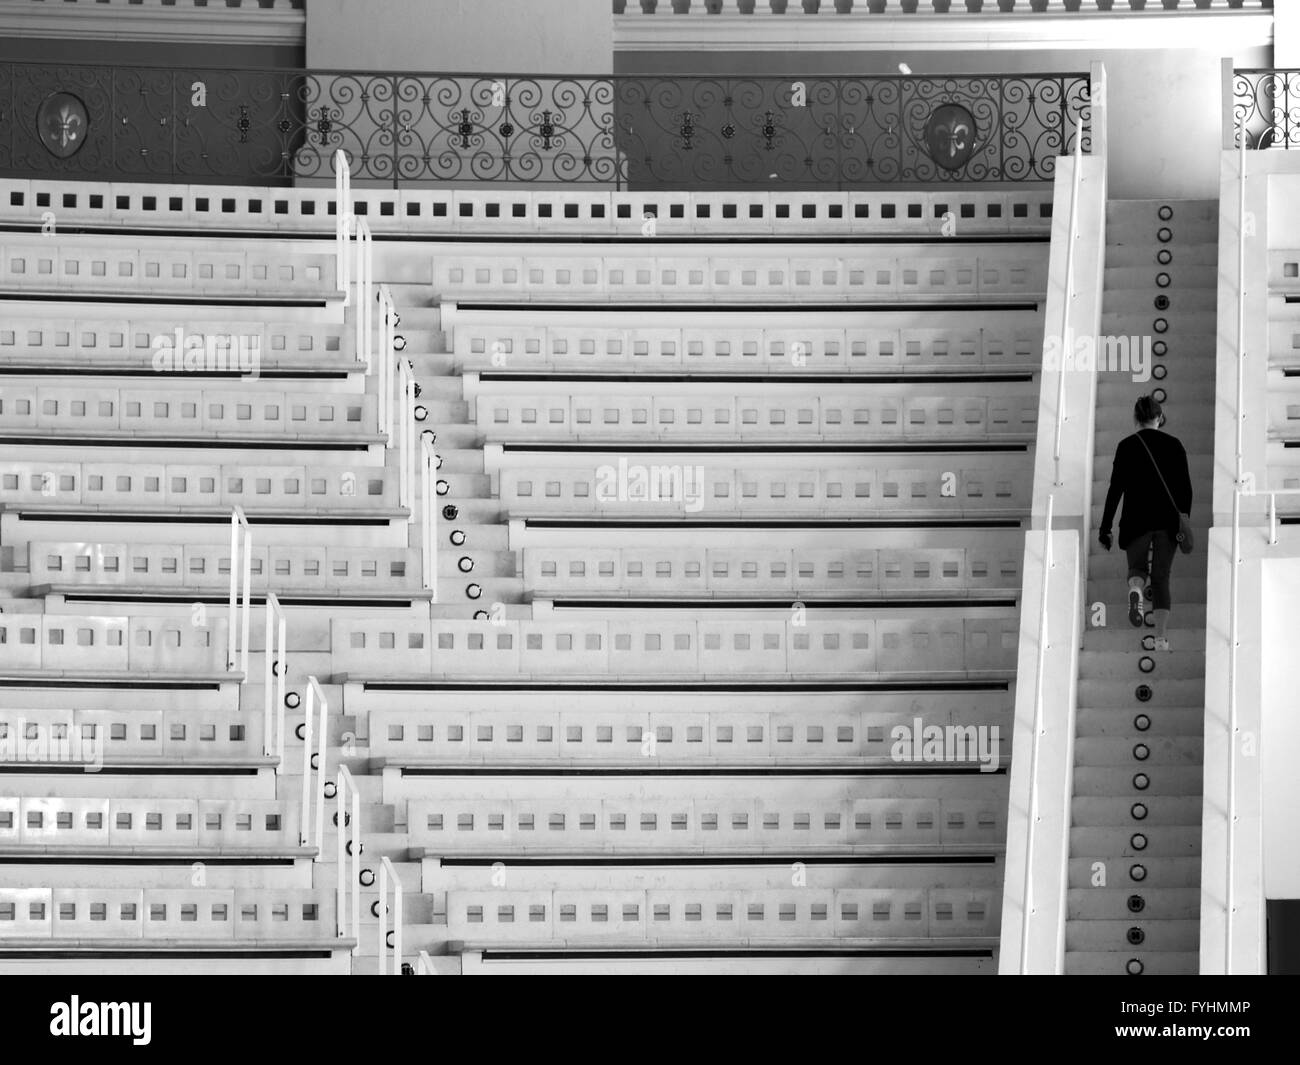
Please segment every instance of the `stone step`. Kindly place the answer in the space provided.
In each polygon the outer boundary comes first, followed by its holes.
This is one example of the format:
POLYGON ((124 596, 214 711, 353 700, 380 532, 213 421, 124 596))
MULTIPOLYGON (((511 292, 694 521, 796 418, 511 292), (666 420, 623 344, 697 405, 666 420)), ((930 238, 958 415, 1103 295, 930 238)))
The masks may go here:
POLYGON ((1187 292, 1194 289, 1217 292, 1218 276, 1218 263, 1206 264, 1174 263, 1163 265, 1153 262, 1149 265, 1112 265, 1108 260, 1104 269, 1104 288, 1108 292, 1112 289, 1137 289, 1155 292, 1187 292), (1168 276, 1167 284, 1161 286, 1156 279, 1163 274, 1168 276))
MULTIPOLYGON (((1152 858, 1124 859, 1106 866, 1106 887, 1141 887, 1152 890, 1168 887, 1185 888, 1199 887, 1200 857, 1158 857, 1152 858)), ((1098 858, 1082 856, 1070 858, 1068 862, 1069 880, 1068 887, 1084 888, 1093 885, 1096 873, 1094 865, 1098 858)))
POLYGON ((1112 860, 1145 857, 1173 858, 1199 856, 1201 849, 1201 829, 1199 824, 1180 826, 1154 826, 1144 823, 1131 827, 1072 827, 1070 834, 1070 856, 1084 857, 1099 855, 1110 855, 1112 860))
POLYGON ((1175 707, 1131 710, 1116 708, 1106 709, 1092 708, 1076 710, 1076 744, 1085 738, 1102 737, 1121 739, 1134 739, 1140 736, 1172 736, 1201 738, 1204 730, 1202 707, 1175 707), (1139 729, 1134 723, 1139 716, 1143 717, 1144 729, 1139 729))
POLYGON ((1198 890, 1167 888, 1145 892, 1140 889, 1090 888, 1070 888, 1067 893, 1067 918, 1073 920, 1125 920, 1131 918, 1135 921, 1182 920, 1198 918, 1200 910, 1200 894, 1198 890), (1130 908, 1130 900, 1140 898, 1143 908, 1135 914, 1130 908))
POLYGON ((1178 767, 1203 765, 1203 742, 1201 737, 1161 737, 1139 734, 1137 738, 1076 738, 1074 749, 1075 765, 1093 768, 1112 767, 1131 769, 1172 766, 1178 767))
POLYGON ((1103 679, 1081 678, 1078 683, 1078 705, 1095 708, 1114 707, 1130 709, 1145 705, 1161 706, 1194 705, 1204 701, 1205 683, 1203 679, 1158 679, 1146 676, 1126 679, 1103 679), (1138 699, 1134 690, 1141 684, 1149 685, 1152 692, 1151 698, 1144 702, 1138 699))
POLYGON ((1139 915, 1130 920, 1102 920, 1066 921, 1065 944, 1068 958, 1070 952, 1088 953, 1140 948, 1144 952, 1195 953, 1199 951, 1199 919, 1143 920, 1139 915), (1140 929, 1143 937, 1140 945, 1132 944, 1128 938, 1134 928, 1140 929))
POLYGON ((1073 827, 1116 826, 1136 830, 1143 826, 1156 827, 1199 825, 1202 817, 1202 800, 1200 796, 1141 795, 1137 797, 1075 797, 1071 804, 1071 823, 1073 827), (1139 806, 1140 817, 1135 815, 1134 806, 1139 806))
MULTIPOLYGON (((1128 624, 1126 616, 1122 615, 1105 628, 1087 628, 1083 636, 1083 647, 1084 651, 1135 650, 1147 650, 1143 646, 1143 637, 1154 634, 1151 627, 1134 628, 1128 624)), ((1198 609, 1204 615, 1204 604, 1194 604, 1175 609, 1172 614, 1173 625, 1167 631, 1172 651, 1160 653, 1176 656, 1184 653, 1203 656, 1206 643, 1204 628, 1190 624, 1187 614, 1198 609)))
POLYGON ((1080 653, 1079 675, 1090 679, 1107 680, 1147 680, 1152 683, 1158 680, 1175 679, 1205 679, 1203 656, 1187 655, 1150 651, 1095 651, 1085 650, 1080 653), (1153 668, 1145 673, 1140 666, 1147 660, 1153 668))
POLYGON ((1141 800, 1146 796, 1200 796, 1202 787, 1202 769, 1198 766, 1159 766, 1145 769, 1140 766, 1132 768, 1077 766, 1074 773, 1074 794, 1076 798, 1096 797, 1109 798, 1118 797, 1134 801, 1141 800), (1147 779, 1146 787, 1138 787, 1134 779, 1138 774, 1144 774, 1147 779))
POLYGON ((1217 266, 1219 258, 1218 245, 1216 241, 1191 244, 1181 244, 1176 248, 1154 242, 1147 244, 1108 244, 1105 253, 1105 265, 1107 269, 1114 267, 1151 267, 1158 271, 1169 266, 1188 265, 1208 265, 1217 266), (1168 250, 1171 254, 1170 262, 1166 264, 1159 263, 1158 256, 1161 250, 1168 250))
POLYGON ((1107 229, 1118 226, 1129 227, 1136 223, 1170 224, 1174 221, 1217 221, 1220 208, 1218 199, 1115 199, 1108 202, 1106 208, 1107 229), (1170 216, 1168 222, 1161 220, 1158 215, 1163 207, 1170 216))
MULTIPOLYGON (((1127 973, 1140 973, 1153 976, 1194 975, 1199 974, 1199 951, 1175 952, 1149 952, 1136 947, 1112 951, 1066 951, 1063 968, 1066 975, 1123 975, 1127 973), (1140 963, 1140 969, 1130 963, 1140 963)), ((1142 1015, 1134 1014, 1135 1021, 1141 1021, 1142 1015)))

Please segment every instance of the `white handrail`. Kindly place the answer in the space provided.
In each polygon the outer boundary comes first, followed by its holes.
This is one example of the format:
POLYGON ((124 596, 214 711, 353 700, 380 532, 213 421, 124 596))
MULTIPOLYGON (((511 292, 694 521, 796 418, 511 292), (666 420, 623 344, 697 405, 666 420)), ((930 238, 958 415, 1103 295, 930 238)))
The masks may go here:
POLYGON ((396 310, 388 285, 380 285, 378 289, 378 301, 382 311, 383 334, 378 363, 378 396, 377 401, 380 432, 386 435, 385 448, 392 448, 392 426, 394 419, 394 402, 392 377, 394 353, 394 320, 396 316, 396 310))
MULTIPOLYGON (((339 765, 336 780, 336 802, 337 912, 337 937, 359 940, 360 932, 360 860, 361 846, 360 823, 360 796, 354 780, 346 766, 339 765), (349 875, 345 837, 350 845, 351 870, 349 875), (351 804, 345 808, 345 799, 351 804)), ((354 955, 357 949, 355 944, 352 948, 354 955)))
POLYGON ((314 774, 318 782, 323 780, 326 766, 326 748, 328 709, 327 701, 316 677, 312 675, 307 678, 307 691, 303 754, 302 805, 300 827, 300 845, 308 847, 313 839, 316 850, 314 861, 320 861, 323 844, 324 820, 323 816, 324 796, 319 783, 313 788, 312 779, 314 774), (318 702, 320 709, 318 750, 316 767, 312 765, 312 745, 315 709, 318 702), (315 832, 311 831, 313 805, 312 796, 314 792, 321 795, 320 801, 315 804, 315 832))
POLYGON ((438 457, 434 451, 431 437, 421 433, 421 498, 423 511, 422 518, 422 586, 432 592, 432 601, 437 603, 437 562, 438 506, 436 491, 436 476, 438 457))
POLYGON ((337 286, 344 293, 343 306, 348 306, 351 301, 350 284, 350 263, 347 246, 353 219, 350 179, 350 164, 344 149, 338 148, 334 155, 335 183, 335 225, 337 286))
POLYGON ((1054 511, 1054 495, 1048 494, 1044 532, 1042 586, 1040 595, 1038 645, 1036 655, 1035 690, 1029 777, 1029 804, 1022 903, 1022 919, 1020 972, 1024 975, 1028 962, 1030 917, 1032 910, 1032 877, 1038 813, 1037 783, 1042 731, 1044 679, 1046 668, 1046 651, 1049 644, 1048 615, 1048 596, 1051 571, 1055 565, 1052 555, 1052 527, 1054 511))
POLYGON ((399 490, 399 506, 413 508, 412 496, 413 482, 414 447, 415 380, 412 366, 409 360, 403 358, 399 363, 399 383, 402 400, 399 413, 398 438, 399 490))
POLYGON ((436 971, 429 955, 426 951, 422 950, 418 952, 415 970, 415 975, 437 975, 436 971))
POLYGON ((1244 459, 1245 303, 1245 258, 1246 136, 1243 124, 1240 136, 1239 159, 1237 281, 1238 285, 1236 330, 1237 358, 1236 434, 1230 570, 1230 624, 1228 658, 1228 744, 1226 838, 1227 857, 1225 879, 1225 974, 1231 974, 1235 853, 1237 725, 1237 663, 1240 532, 1240 506, 1244 459))
POLYGON ((228 629, 227 670, 234 670, 237 652, 239 656, 239 670, 247 679, 248 669, 250 614, 252 533, 241 506, 234 505, 231 516, 231 538, 230 581, 228 607, 228 629), (237 590, 242 570, 242 607, 237 607, 237 590))
POLYGON ((1068 225, 1066 237, 1066 264, 1061 313, 1061 331, 1059 339, 1060 367, 1058 382, 1055 431, 1054 438, 1054 485, 1060 486, 1060 467, 1064 424, 1065 380, 1065 359, 1066 347, 1070 342, 1070 315, 1073 296, 1075 247, 1078 236, 1078 205, 1081 168, 1082 120, 1081 116, 1076 122, 1076 143, 1073 164, 1068 225))
POLYGON ((286 617, 275 594, 269 591, 266 595, 264 673, 264 754, 276 756, 275 772, 278 777, 284 767, 284 751, 285 693, 287 669, 287 634, 286 617))
POLYGON ((393 907, 394 927, 394 953, 392 975, 401 975, 402 949, 403 888, 389 857, 383 856, 380 863, 378 912, 379 926, 379 975, 385 975, 386 959, 388 949, 387 940, 387 907, 388 881, 391 876, 394 901, 393 907))
POLYGON ((354 308, 356 358, 364 365, 366 374, 370 373, 372 362, 372 326, 373 322, 372 279, 373 266, 370 229, 365 219, 358 216, 355 220, 356 288, 357 299, 354 308))

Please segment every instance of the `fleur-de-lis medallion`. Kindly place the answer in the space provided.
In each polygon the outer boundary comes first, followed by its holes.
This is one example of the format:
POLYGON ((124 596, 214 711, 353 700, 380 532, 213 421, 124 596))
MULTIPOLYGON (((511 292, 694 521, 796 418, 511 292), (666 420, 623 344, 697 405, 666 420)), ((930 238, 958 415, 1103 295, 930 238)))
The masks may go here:
POLYGON ((86 140, 89 128, 89 117, 84 103, 71 93, 59 92, 51 95, 42 102, 37 115, 37 128, 41 141, 49 152, 59 158, 67 158, 79 151, 86 140))

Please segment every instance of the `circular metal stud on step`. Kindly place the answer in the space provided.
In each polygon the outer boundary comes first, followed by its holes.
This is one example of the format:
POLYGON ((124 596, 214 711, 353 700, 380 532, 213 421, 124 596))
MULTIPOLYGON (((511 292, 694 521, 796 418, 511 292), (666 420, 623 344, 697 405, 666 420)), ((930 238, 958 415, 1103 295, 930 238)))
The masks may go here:
POLYGON ((1127 897, 1126 904, 1130 913, 1139 913, 1144 911, 1146 905, 1144 897, 1138 894, 1134 894, 1127 897))
POLYGON ((1158 273, 1155 280, 1157 287, 1162 288, 1167 288, 1171 283, 1171 278, 1168 273, 1163 271, 1158 273))
POLYGON ((1159 265, 1169 265, 1173 258, 1171 250, 1163 248, 1157 252, 1156 260, 1159 265))
POLYGON ((1142 833, 1134 833, 1130 839, 1130 845, 1135 850, 1144 850, 1148 845, 1148 839, 1146 835, 1142 833))
POLYGON ((449 537, 450 543, 454 546, 462 546, 466 541, 466 534, 463 530, 457 529, 452 531, 449 537))
POLYGON ((472 600, 476 600, 480 598, 482 594, 482 587, 476 583, 472 583, 466 586, 465 593, 468 598, 472 600))
POLYGON ((442 511, 442 515, 445 520, 454 521, 459 517, 459 509, 454 505, 445 505, 442 511))
POLYGON ((1157 233, 1157 238, 1160 243, 1169 243, 1173 238, 1173 231, 1168 227, 1161 227, 1157 233))
POLYGON ((1168 320, 1162 317, 1153 320, 1153 331, 1158 334, 1162 334, 1168 331, 1169 325, 1168 320))
POLYGON ((1144 613, 1144 623, 1146 627, 1154 627, 1153 612, 1149 610, 1144 613))
POLYGON ((289 709, 297 709, 301 702, 301 696, 296 692, 288 692, 285 696, 285 706, 289 709))
POLYGON ((1173 208, 1169 205, 1166 204, 1161 206, 1158 210, 1158 218, 1162 221, 1168 221, 1172 219, 1173 215, 1173 208))
POLYGON ((1134 720, 1134 727, 1139 731, 1145 732, 1149 730, 1152 722, 1148 714, 1138 714, 1134 720))
POLYGON ((1139 670, 1146 675, 1154 671, 1155 665, 1155 660, 1149 656, 1142 656, 1139 661, 1139 670))
POLYGON ((1163 340, 1155 340, 1152 345, 1152 353, 1157 357, 1163 357, 1167 354, 1168 348, 1167 343, 1163 340))
POLYGON ((477 610, 473 616, 473 621, 485 621, 490 620, 490 616, 488 612, 483 610, 477 610))
POLYGON ((436 483, 436 494, 439 496, 445 496, 449 491, 450 487, 449 482, 439 479, 436 483))
POLYGON ((1142 637, 1141 644, 1143 650, 1151 651, 1154 650, 1154 646, 1155 636, 1152 634, 1147 634, 1142 637))
POLYGON ((1152 370, 1152 376, 1158 380, 1162 380, 1166 378, 1167 374, 1167 367, 1163 364, 1156 364, 1152 370))
POLYGON ((463 556, 458 559, 457 564, 458 569, 463 573, 468 573, 472 571, 474 567, 474 560, 469 556, 463 556))
POLYGON ((1141 702, 1148 702, 1152 697, 1153 691, 1150 685, 1144 683, 1139 685, 1135 689, 1135 697, 1141 702))
POLYGON ((1144 972, 1144 964, 1138 959, 1132 958, 1127 961, 1125 968, 1128 975, 1142 975, 1144 972))
MULTIPOLYGON (((373 870, 369 868, 365 868, 360 871, 358 878, 361 886, 366 887, 373 886, 376 878, 373 870)), ((377 917, 377 910, 372 909, 372 913, 377 917)))
POLYGON ((1148 815, 1148 808, 1144 803, 1138 802, 1131 805, 1130 815, 1136 820, 1144 820, 1148 815))
POLYGON ((1163 294, 1158 294, 1153 300, 1153 305, 1155 309, 1162 312, 1168 310, 1171 305, 1171 302, 1168 296, 1163 294))
POLYGON ((398 352, 404 351, 407 345, 406 338, 401 335, 395 335, 393 339, 393 349, 398 352))
POLYGON ((1135 760, 1142 761, 1149 759, 1151 751, 1148 745, 1144 743, 1138 743, 1133 748, 1132 754, 1135 760))
POLYGON ((1133 864, 1128 871, 1131 879, 1138 882, 1144 881, 1147 875, 1147 870, 1145 866, 1141 864, 1133 864))
POLYGON ((1126 940, 1131 945, 1141 945, 1145 940, 1145 934, 1141 928, 1135 927, 1130 927, 1126 933, 1126 940))
POLYGON ((1133 785, 1136 790, 1146 790, 1150 785, 1150 777, 1144 773, 1138 773, 1133 776, 1132 781, 1133 785))

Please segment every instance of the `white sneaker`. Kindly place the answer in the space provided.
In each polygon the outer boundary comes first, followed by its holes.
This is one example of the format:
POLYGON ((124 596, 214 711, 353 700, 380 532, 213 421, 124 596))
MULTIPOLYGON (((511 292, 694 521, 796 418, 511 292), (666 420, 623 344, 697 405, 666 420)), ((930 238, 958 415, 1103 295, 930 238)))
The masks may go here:
POLYGON ((1154 641, 1153 649, 1157 651, 1167 652, 1171 651, 1170 642, 1168 638, 1156 638, 1154 641))

